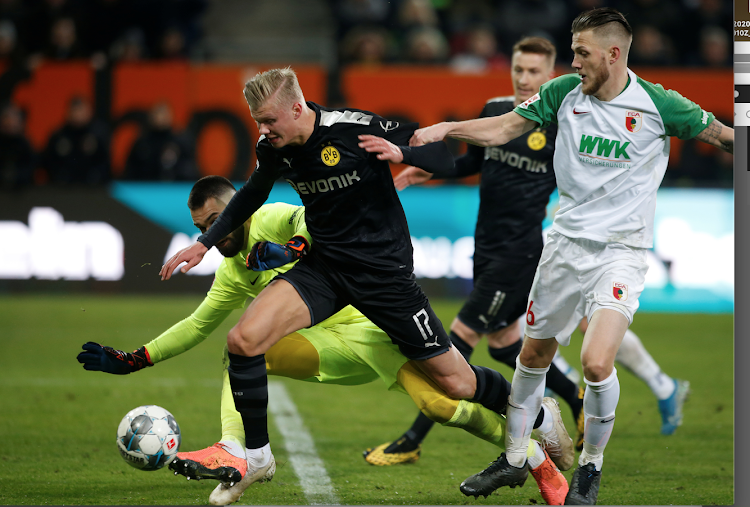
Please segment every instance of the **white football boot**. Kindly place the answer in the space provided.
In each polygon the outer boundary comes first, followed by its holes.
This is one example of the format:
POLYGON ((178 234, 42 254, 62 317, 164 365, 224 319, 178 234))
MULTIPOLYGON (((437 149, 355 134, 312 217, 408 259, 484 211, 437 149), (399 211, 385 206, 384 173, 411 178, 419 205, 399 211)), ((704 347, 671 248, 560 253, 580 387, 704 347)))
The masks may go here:
POLYGON ((572 440, 567 431, 563 422, 558 403, 554 398, 546 397, 543 400, 542 405, 551 413, 553 420, 552 428, 547 432, 543 432, 539 429, 535 429, 534 431, 550 458, 559 469, 563 471, 570 469, 574 462, 574 445, 572 440))
POLYGON ((275 457, 271 454, 269 462, 265 466, 257 468, 248 463, 248 467, 247 471, 241 480, 236 483, 220 483, 212 492, 209 497, 209 502, 211 505, 222 506, 231 504, 239 500, 247 488, 252 484, 256 482, 263 483, 271 480, 275 474, 276 468, 275 457))

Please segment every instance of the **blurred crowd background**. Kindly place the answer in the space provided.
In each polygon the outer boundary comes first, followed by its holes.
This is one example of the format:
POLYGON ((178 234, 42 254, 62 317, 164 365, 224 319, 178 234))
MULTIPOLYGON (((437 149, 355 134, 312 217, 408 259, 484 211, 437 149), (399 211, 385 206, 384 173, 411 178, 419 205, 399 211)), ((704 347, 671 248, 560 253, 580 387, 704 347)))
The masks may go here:
MULTIPOLYGON (((110 167, 110 132, 112 127, 86 96, 74 97, 69 101, 65 120, 41 148, 32 146, 25 133, 25 110, 13 102, 14 89, 47 62, 86 62, 102 74, 124 62, 236 62, 320 65, 328 74, 328 105, 346 105, 347 99, 340 86, 340 72, 349 66, 379 66, 442 67, 457 73, 509 73, 512 44, 525 34, 548 37, 558 48, 558 70, 566 73, 570 68, 570 22, 580 11, 607 5, 623 11, 636 32, 629 60, 631 68, 654 67, 713 69, 732 69, 732 3, 728 0, 243 0, 0 0, 0 190, 37 185, 102 185, 113 180, 190 181, 199 177, 190 131, 176 129, 168 102, 156 103, 148 113, 147 125, 132 144, 124 170, 114 177, 110 167)), ((732 156, 691 143, 683 143, 679 163, 667 172, 665 186, 732 187, 732 156)))

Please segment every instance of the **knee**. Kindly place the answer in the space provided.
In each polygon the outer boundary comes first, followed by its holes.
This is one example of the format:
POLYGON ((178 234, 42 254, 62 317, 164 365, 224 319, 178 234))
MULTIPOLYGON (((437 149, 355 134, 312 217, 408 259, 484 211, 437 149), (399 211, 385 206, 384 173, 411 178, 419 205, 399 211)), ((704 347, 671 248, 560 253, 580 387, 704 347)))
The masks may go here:
POLYGON ((556 343, 555 339, 542 340, 538 340, 531 338, 525 338, 519 357, 521 364, 530 368, 544 368, 550 365, 554 356, 556 349, 556 343))
POLYGON ((611 374, 614 366, 611 362, 600 359, 582 357, 582 367, 585 378, 592 382, 600 382, 608 378, 611 374))
POLYGON ((470 399, 474 396, 475 386, 473 386, 463 378, 452 377, 448 378, 442 378, 438 384, 445 392, 447 396, 455 400, 464 399, 470 399))
POLYGON ((487 335, 488 343, 491 347, 498 349, 507 347, 516 344, 520 339, 520 328, 518 321, 514 321, 511 325, 493 333, 487 335))
POLYGON ((246 331, 238 324, 229 331, 227 338, 227 346, 230 353, 241 355, 248 357, 254 357, 265 353, 266 351, 262 344, 264 340, 256 333, 250 333, 246 331))
POLYGON ((450 330, 457 335, 464 341, 471 346, 475 346, 477 342, 481 340, 482 335, 481 335, 465 324, 457 317, 456 317, 451 325, 450 330))

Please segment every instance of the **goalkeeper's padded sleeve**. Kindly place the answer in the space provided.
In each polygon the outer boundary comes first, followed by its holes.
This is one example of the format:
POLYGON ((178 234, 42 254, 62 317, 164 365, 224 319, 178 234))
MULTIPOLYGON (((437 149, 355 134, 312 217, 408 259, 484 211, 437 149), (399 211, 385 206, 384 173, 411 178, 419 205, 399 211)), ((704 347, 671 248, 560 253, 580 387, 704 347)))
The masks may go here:
POLYGON ((297 260, 307 253, 309 246, 307 239, 301 236, 295 236, 284 245, 279 244, 267 241, 258 242, 254 244, 246 259, 246 267, 254 271, 262 271, 276 268, 297 260))
POLYGON ((77 360, 84 365, 84 369, 92 371, 101 371, 114 374, 128 374, 153 365, 147 352, 145 346, 129 353, 93 342, 88 342, 82 346, 83 351, 77 355, 77 360))
POLYGON ((403 154, 403 163, 415 166, 442 177, 448 177, 454 168, 454 159, 447 146, 444 142, 439 141, 416 147, 399 146, 403 154))

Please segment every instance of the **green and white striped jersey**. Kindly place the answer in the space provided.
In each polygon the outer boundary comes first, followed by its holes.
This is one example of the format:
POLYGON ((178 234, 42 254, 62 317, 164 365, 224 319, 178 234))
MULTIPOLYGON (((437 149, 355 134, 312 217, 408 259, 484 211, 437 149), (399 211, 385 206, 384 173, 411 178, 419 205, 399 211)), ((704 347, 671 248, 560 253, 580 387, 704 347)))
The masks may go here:
POLYGON ((516 113, 543 126, 556 123, 558 127, 554 158, 554 166, 560 198, 560 208, 553 221, 553 228, 568 237, 583 238, 606 243, 622 243, 633 247, 650 248, 653 243, 653 226, 657 191, 667 167, 671 135, 685 140, 695 137, 714 120, 714 116, 678 93, 641 79, 628 69, 629 81, 624 91, 611 101, 604 102, 590 95, 583 95, 579 76, 575 74, 560 76, 544 84, 538 93, 514 109, 516 113))

